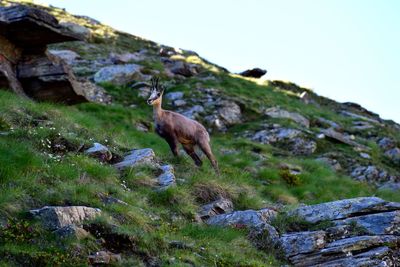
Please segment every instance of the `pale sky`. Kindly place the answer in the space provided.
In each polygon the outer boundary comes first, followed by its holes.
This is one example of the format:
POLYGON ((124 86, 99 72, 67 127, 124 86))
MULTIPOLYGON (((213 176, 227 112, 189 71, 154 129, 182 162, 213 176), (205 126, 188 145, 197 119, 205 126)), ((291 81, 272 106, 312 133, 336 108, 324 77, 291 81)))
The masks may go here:
POLYGON ((167 45, 195 51, 205 58, 234 72, 238 72, 253 67, 265 68, 268 72, 265 78, 287 80, 312 89, 319 94, 341 102, 350 101, 358 103, 388 119, 400 122, 400 2, 396 0, 234 0, 112 0, 40 0, 41 3, 46 3, 61 7, 74 14, 90 16, 117 29, 167 45))

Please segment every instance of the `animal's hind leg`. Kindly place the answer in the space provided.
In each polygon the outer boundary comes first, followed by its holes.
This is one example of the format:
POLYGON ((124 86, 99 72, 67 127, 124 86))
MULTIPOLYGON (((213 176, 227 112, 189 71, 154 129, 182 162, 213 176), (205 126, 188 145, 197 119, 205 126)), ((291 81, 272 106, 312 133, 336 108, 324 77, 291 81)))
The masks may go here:
POLYGON ((194 147, 193 145, 183 144, 183 147, 185 151, 194 161, 197 166, 201 166, 202 164, 202 162, 198 155, 195 152, 194 147))
POLYGON ((204 140, 199 142, 198 145, 202 151, 206 154, 207 157, 210 161, 213 167, 218 175, 220 174, 217 159, 216 161, 215 157, 212 152, 209 142, 204 140))

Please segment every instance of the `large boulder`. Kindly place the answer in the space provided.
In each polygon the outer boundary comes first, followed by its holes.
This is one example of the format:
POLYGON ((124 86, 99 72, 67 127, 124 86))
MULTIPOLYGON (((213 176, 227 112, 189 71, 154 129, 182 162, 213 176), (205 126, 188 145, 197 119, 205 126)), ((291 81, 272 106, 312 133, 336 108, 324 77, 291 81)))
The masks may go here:
POLYGON ((39 209, 30 210, 30 214, 39 219, 46 228, 50 230, 57 230, 67 226, 74 225, 82 225, 85 221, 93 219, 101 214, 101 210, 100 209, 83 206, 46 206, 39 209))
POLYGON ((115 84, 116 85, 124 85, 134 80, 141 80, 143 77, 141 73, 140 74, 141 66, 134 64, 125 64, 123 65, 114 65, 101 68, 94 76, 94 81, 97 83, 102 83, 106 82, 115 84))
POLYGON ((294 112, 290 112, 286 110, 282 109, 278 107, 274 107, 267 109, 264 113, 268 116, 274 118, 283 118, 292 120, 304 127, 309 128, 310 126, 310 121, 306 118, 303 116, 299 114, 294 112))
POLYGON ((219 108, 217 109, 218 114, 227 126, 233 125, 241 122, 241 111, 240 107, 236 103, 232 101, 227 101, 225 100, 218 103, 219 108))

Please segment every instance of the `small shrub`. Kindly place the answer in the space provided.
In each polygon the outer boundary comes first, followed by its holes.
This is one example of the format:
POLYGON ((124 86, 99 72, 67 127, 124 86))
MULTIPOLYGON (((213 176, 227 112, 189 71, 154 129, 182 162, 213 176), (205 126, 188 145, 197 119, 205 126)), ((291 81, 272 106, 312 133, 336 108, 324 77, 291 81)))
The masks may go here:
POLYGON ((280 176, 288 185, 293 186, 297 186, 301 185, 301 178, 297 175, 290 173, 290 171, 288 170, 281 170, 279 174, 280 176))

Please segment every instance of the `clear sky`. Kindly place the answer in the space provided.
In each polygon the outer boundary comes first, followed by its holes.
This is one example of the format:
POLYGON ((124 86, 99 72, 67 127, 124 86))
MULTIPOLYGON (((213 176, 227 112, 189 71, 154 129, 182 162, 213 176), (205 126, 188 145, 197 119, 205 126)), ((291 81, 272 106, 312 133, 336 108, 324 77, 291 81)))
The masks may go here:
POLYGON ((73 14, 87 15, 113 27, 163 44, 195 51, 209 60, 225 67, 234 73, 253 67, 260 67, 269 70, 265 78, 286 80, 311 88, 319 94, 342 102, 347 101, 356 102, 388 119, 400 122, 400 0, 230 0, 78 0, 40 0, 39 2, 65 8, 73 14))

